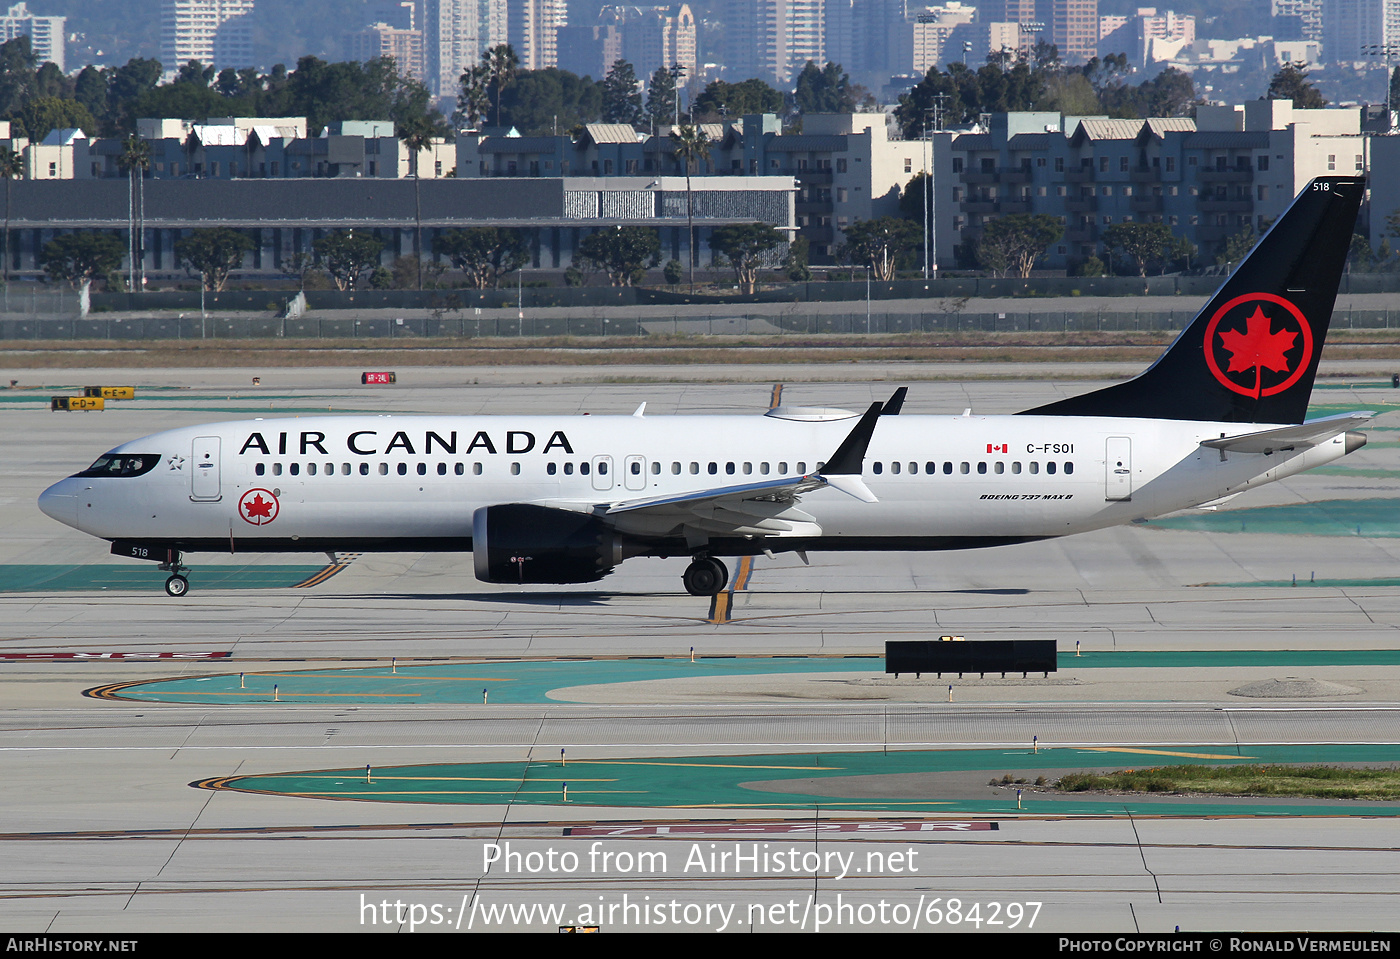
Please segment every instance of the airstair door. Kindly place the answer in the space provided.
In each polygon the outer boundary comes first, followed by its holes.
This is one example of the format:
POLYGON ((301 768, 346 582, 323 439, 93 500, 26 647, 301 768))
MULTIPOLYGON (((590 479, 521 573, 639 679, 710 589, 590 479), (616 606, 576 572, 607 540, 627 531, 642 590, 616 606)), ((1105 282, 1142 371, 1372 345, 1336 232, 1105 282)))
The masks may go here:
POLYGON ((221 499, 220 456, 221 441, 219 436, 201 436, 194 439, 192 443, 191 460, 191 501, 215 502, 221 499))

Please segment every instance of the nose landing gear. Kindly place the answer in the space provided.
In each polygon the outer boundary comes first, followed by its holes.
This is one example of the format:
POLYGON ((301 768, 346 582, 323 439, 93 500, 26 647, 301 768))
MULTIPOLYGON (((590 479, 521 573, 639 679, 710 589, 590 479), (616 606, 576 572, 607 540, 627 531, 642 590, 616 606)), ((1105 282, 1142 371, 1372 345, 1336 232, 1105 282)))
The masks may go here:
POLYGON ((713 596, 721 592, 727 584, 729 575, 727 567, 719 560, 712 557, 697 556, 687 568, 683 576, 683 583, 688 593, 694 596, 713 596))
POLYGON ((184 596, 189 590, 188 578, 183 574, 188 571, 188 567, 181 566, 182 554, 175 551, 168 562, 158 565, 160 570, 169 572, 173 574, 166 580, 165 590, 169 596, 178 598, 184 596))

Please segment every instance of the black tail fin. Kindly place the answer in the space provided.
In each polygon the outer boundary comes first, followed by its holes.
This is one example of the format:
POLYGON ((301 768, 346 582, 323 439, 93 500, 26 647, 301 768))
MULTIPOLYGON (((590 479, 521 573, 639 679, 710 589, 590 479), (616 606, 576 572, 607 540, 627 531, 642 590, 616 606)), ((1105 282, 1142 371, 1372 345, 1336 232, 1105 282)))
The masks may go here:
POLYGON ((1027 414, 1134 417, 1250 423, 1301 423, 1304 418, 1365 185, 1364 177, 1314 178, 1246 257, 1198 315, 1152 367, 1128 382, 1023 412, 1027 414))

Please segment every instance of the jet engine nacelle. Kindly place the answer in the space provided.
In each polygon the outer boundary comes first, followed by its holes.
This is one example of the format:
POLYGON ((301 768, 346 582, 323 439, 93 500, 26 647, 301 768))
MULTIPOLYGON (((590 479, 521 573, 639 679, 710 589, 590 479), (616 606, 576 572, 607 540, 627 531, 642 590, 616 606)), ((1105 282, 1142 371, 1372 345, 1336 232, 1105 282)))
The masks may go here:
POLYGON ((473 552, 475 575, 480 580, 493 583, 552 584, 594 582, 609 574, 624 557, 621 538, 595 517, 572 511, 526 504, 506 504, 478 508, 473 515, 473 552))

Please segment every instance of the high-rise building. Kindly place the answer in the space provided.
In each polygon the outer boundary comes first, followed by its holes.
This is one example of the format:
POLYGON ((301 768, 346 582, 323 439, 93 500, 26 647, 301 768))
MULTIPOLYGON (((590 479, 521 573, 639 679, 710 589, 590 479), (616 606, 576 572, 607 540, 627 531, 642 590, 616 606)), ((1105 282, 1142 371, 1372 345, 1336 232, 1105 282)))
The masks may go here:
POLYGON ((422 31, 415 29, 402 29, 381 22, 371 24, 363 30, 346 36, 347 55, 353 60, 362 62, 382 57, 389 57, 393 59, 400 74, 420 80, 425 80, 423 40, 422 31))
POLYGON ((251 20, 255 0, 161 0, 161 62, 167 71, 173 71, 192 60, 219 70, 254 66, 251 20))
POLYGON ((1098 0, 1049 0, 1048 7, 1049 17, 1044 21, 1049 29, 1048 41, 1057 46, 1061 59, 1068 63, 1083 63, 1097 55, 1099 33, 1098 0))
POLYGON ((25 34, 30 37, 32 51, 40 62, 53 62, 61 70, 65 70, 65 27, 66 17, 53 17, 37 16, 27 9, 26 3, 22 2, 9 7, 7 12, 0 19, 0 42, 7 42, 25 34))
POLYGON ((826 62, 825 37, 825 0, 728 0, 724 7, 726 55, 724 61, 727 79, 734 81, 757 77, 771 83, 787 84, 809 60, 821 65, 826 62))
POLYGON ((1271 0, 1270 14, 1272 18, 1288 18, 1295 21, 1298 35, 1291 39, 1301 39, 1320 42, 1323 36, 1323 14, 1324 0, 1271 0))
POLYGON ((574 73, 601 79, 617 59, 624 59, 632 65, 639 80, 646 80, 659 68, 680 65, 686 78, 694 78, 697 67, 697 28, 695 15, 687 4, 651 7, 612 5, 602 7, 597 20, 591 23, 575 23, 558 29, 558 67, 574 73))
POLYGON ((508 0, 508 40, 519 59, 519 69, 534 70, 556 67, 558 62, 557 31, 568 24, 564 0, 508 0))
POLYGON ((1387 56, 1386 50, 1400 42, 1400 0, 1326 0, 1323 10, 1323 52, 1326 59, 1335 62, 1347 62, 1376 61, 1387 56))
POLYGON ((459 88, 459 79, 466 69, 479 63, 483 52, 499 44, 507 43, 507 0, 424 0, 422 26, 424 38, 425 79, 431 91, 440 96, 455 96, 459 88))

